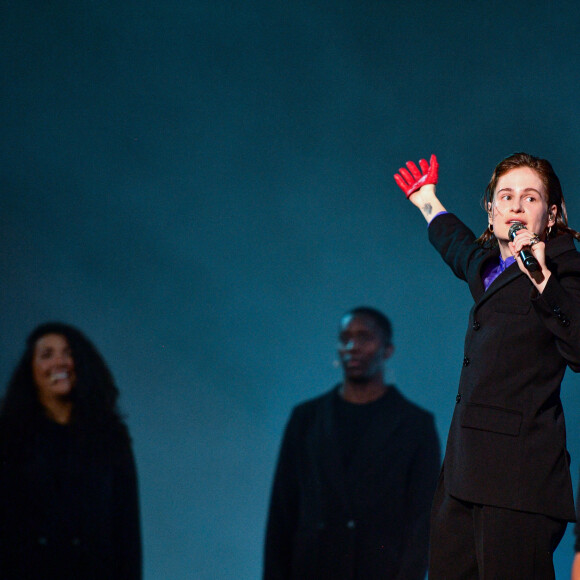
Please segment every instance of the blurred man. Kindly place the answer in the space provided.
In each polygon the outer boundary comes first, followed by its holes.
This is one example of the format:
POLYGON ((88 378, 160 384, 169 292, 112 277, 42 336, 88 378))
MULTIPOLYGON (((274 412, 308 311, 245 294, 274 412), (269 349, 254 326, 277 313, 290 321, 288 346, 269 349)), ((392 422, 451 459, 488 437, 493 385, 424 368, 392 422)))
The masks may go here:
POLYGON ((427 568, 430 507, 440 467, 440 447, 432 415, 405 399, 395 386, 384 383, 385 363, 393 353, 391 324, 385 315, 373 308, 359 307, 348 312, 340 319, 338 351, 343 371, 343 381, 328 392, 295 408, 286 427, 272 488, 265 543, 264 580, 423 580, 427 568))

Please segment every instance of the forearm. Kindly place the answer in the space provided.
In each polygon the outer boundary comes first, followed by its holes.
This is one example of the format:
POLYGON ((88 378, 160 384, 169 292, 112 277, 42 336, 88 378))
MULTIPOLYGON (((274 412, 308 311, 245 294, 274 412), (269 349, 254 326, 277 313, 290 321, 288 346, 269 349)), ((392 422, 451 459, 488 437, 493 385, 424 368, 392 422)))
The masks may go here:
POLYGON ((419 190, 411 195, 409 199, 421 212, 427 223, 430 223, 435 216, 440 213, 445 211, 447 211, 435 194, 435 185, 425 185, 419 190))
POLYGON ((550 332, 554 335, 558 349, 570 367, 576 372, 580 372, 580 276, 566 276, 561 278, 553 273, 545 287, 543 293, 532 298, 532 304, 550 332))
POLYGON ((467 281, 469 277, 478 276, 478 261, 488 252, 477 244, 475 234, 452 213, 446 213, 435 219, 433 219, 428 228, 429 241, 458 278, 467 281))

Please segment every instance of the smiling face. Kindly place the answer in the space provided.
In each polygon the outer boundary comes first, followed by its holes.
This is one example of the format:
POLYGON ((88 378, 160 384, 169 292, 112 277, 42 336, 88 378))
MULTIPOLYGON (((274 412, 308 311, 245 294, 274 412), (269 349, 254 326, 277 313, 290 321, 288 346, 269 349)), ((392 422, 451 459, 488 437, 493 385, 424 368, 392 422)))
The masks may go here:
POLYGON ((48 334, 39 338, 35 343, 32 360, 32 373, 39 400, 45 407, 50 400, 66 398, 70 395, 75 385, 76 377, 73 357, 68 343, 65 337, 59 334, 48 334))
POLYGON ((368 316, 348 314, 341 320, 340 327, 338 352, 346 379, 354 383, 364 383, 373 379, 382 378, 384 361, 391 356, 393 347, 385 344, 385 339, 381 330, 375 322, 368 316))
POLYGON ((515 222, 521 222, 528 230, 537 234, 543 241, 547 228, 554 225, 557 211, 556 205, 548 206, 548 192, 539 174, 534 170, 528 167, 520 167, 511 170, 499 177, 492 202, 488 207, 488 216, 489 224, 493 226, 493 232, 498 241, 503 254, 507 248, 509 227, 515 222))

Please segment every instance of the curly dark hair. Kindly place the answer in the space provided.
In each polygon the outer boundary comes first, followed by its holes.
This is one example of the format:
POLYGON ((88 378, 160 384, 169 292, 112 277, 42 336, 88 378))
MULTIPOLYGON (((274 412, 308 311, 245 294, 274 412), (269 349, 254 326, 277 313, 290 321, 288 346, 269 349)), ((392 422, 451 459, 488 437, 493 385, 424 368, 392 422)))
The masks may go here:
POLYGON ((110 444, 117 436, 126 431, 126 427, 117 407, 119 392, 112 375, 103 358, 91 341, 77 328, 61 322, 49 322, 40 325, 32 331, 26 340, 26 348, 9 381, 5 395, 0 406, 0 440, 2 448, 14 451, 15 447, 24 446, 34 435, 38 422, 45 413, 39 401, 32 371, 32 360, 36 343, 40 338, 49 334, 61 335, 67 340, 75 365, 76 382, 72 395, 73 405, 70 424, 71 428, 81 443, 96 448, 103 448, 110 444))
MULTIPOLYGON (((489 207, 493 202, 498 181, 501 176, 514 169, 524 167, 532 168, 540 177, 548 193, 548 206, 556 205, 556 223, 547 237, 547 240, 566 233, 572 235, 575 239, 580 240, 580 234, 568 226, 568 220, 565 202, 560 181, 549 161, 523 152, 519 152, 511 155, 502 160, 495 168, 482 200, 483 209, 489 213, 489 207)), ((498 243, 495 237, 488 227, 476 241, 483 246, 492 246, 498 243)))

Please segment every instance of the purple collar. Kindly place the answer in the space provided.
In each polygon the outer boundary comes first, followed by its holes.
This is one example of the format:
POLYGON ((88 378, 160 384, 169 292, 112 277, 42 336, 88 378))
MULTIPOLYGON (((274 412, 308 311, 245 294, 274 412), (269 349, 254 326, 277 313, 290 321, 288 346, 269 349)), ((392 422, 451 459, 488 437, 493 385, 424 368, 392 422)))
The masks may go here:
POLYGON ((515 258, 511 256, 504 261, 500 254, 499 259, 499 263, 495 262, 495 260, 489 260, 484 266, 482 270, 482 281, 486 291, 496 278, 507 268, 515 262, 515 258))

